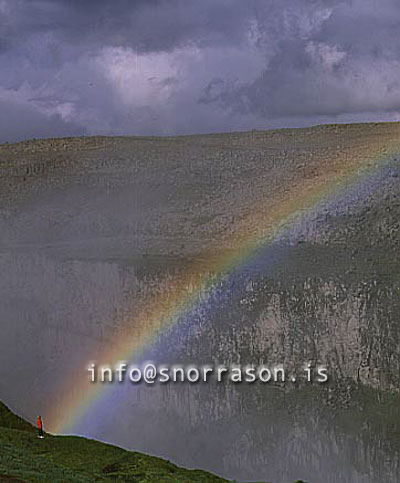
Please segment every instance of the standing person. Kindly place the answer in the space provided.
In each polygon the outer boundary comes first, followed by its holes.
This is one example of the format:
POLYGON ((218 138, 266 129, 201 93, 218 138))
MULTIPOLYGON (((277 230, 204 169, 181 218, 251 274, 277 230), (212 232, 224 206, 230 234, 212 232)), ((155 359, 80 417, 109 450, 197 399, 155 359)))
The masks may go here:
POLYGON ((43 423, 41 416, 39 415, 37 418, 38 438, 44 438, 43 423))

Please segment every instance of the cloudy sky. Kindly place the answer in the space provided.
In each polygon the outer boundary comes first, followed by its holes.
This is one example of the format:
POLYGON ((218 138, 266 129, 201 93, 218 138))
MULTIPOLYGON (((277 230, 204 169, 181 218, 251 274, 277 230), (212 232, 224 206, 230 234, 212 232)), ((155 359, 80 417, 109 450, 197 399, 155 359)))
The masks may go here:
POLYGON ((400 6, 398 0, 38 0, 0 0, 0 142, 36 137, 105 134, 179 134, 307 125, 324 122, 344 122, 400 119, 400 6))

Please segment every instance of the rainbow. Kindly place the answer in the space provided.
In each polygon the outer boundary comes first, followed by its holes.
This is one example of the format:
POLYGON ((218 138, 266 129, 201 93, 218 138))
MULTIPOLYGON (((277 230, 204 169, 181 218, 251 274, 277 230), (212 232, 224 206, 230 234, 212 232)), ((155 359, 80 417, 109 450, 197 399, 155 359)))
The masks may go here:
MULTIPOLYGON (((166 295, 149 297, 137 309, 137 315, 129 319, 130 334, 123 331, 102 354, 102 362, 110 366, 116 365, 119 361, 129 361, 141 357, 160 335, 174 325, 182 315, 190 311, 198 301, 200 296, 206 294, 216 278, 246 264, 256 252, 269 246, 282 234, 312 210, 316 209, 334 195, 339 196, 359 182, 379 172, 380 168, 392 159, 398 152, 398 143, 384 137, 357 148, 354 154, 340 159, 337 155, 324 164, 324 172, 300 183, 293 183, 289 191, 283 191, 275 196, 273 204, 254 211, 246 220, 239 223, 235 228, 230 246, 210 258, 209 271, 204 272, 204 262, 193 263, 184 276, 177 281, 172 281, 166 295)), ((78 385, 74 378, 65 382, 56 403, 48 412, 48 426, 53 433, 73 432, 78 423, 83 420, 94 404, 105 396, 108 384, 90 383, 88 373, 78 385)), ((88 366, 90 360, 89 356, 84 367, 88 366)))

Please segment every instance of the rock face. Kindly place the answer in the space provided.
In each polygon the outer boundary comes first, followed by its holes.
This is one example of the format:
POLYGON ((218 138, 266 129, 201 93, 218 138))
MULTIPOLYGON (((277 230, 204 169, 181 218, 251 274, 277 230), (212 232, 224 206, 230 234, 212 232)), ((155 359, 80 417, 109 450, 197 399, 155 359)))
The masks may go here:
POLYGON ((285 481, 299 479, 329 482, 398 481, 399 457, 397 405, 400 372, 399 281, 400 166, 395 150, 400 133, 400 124, 325 126, 305 129, 172 138, 98 138, 45 140, 0 146, 0 316, 2 331, 0 342, 0 397, 30 420, 46 406, 50 425, 56 425, 63 403, 66 381, 76 380, 76 386, 67 386, 78 402, 83 396, 89 360, 107 364, 102 358, 116 340, 151 332, 154 340, 143 357, 168 363, 283 364, 292 374, 306 363, 326 365, 330 378, 326 385, 288 384, 172 384, 149 387, 124 384, 111 387, 108 395, 77 423, 73 431, 172 459, 182 465, 201 467, 231 478, 285 481), (192 293, 190 308, 175 311, 175 323, 159 331, 147 315, 157 303, 160 320, 180 292, 192 293), (244 237, 258 239, 265 234, 267 242, 245 258, 238 249, 244 237), (271 238, 271 229, 292 210, 305 213, 271 238), (233 252, 241 263, 219 274, 221 254, 233 252), (313 190, 318 194, 313 203, 303 202, 313 190), (375 162, 377 168, 361 171, 375 162))

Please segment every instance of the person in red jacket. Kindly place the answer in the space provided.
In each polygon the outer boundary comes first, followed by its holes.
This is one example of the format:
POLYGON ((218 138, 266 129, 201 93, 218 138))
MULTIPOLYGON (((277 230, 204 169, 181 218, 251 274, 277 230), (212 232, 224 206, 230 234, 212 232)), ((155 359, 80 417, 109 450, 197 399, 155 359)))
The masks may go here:
POLYGON ((43 423, 41 416, 39 415, 37 418, 38 438, 44 438, 43 423))

